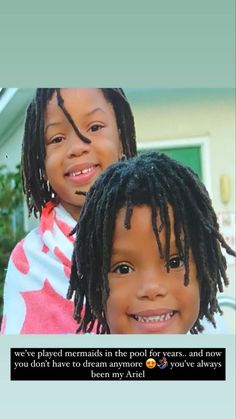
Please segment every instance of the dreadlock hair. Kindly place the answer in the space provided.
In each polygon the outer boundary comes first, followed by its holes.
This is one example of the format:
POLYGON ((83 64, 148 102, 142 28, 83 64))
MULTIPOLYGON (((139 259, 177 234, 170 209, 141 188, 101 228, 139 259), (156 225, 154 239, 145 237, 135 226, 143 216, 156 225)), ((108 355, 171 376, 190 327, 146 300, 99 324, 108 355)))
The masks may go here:
POLYGON ((189 332, 196 334, 204 329, 200 321, 205 316, 215 327, 214 313, 222 313, 216 298, 217 291, 223 292, 223 286, 228 284, 226 273, 226 260, 221 251, 221 247, 225 249, 228 254, 235 256, 235 252, 229 247, 220 233, 216 215, 206 188, 195 173, 189 168, 163 154, 152 152, 140 156, 128 161, 116 163, 111 166, 100 176, 87 194, 80 218, 75 229, 76 233, 76 239, 72 262, 72 267, 68 298, 72 298, 74 293, 74 318, 79 322, 78 331, 89 332, 97 325, 97 333, 110 333, 104 311, 109 294, 108 274, 110 266, 114 228, 117 214, 121 208, 125 208, 126 212, 124 224, 126 229, 131 229, 132 211, 135 206, 146 205, 150 207, 152 216, 152 226, 161 258, 165 259, 167 270, 170 256, 170 222, 168 206, 172 206, 174 218, 174 228, 176 247, 184 262, 185 270, 183 281, 186 287, 189 283, 189 253, 191 248, 196 266, 200 292, 200 308, 198 318, 189 332), (160 243, 160 230, 157 226, 157 214, 160 218, 161 226, 165 228, 165 244, 160 243))
MULTIPOLYGON (((45 129, 44 122, 46 108, 48 103, 52 98, 53 94, 56 94, 58 105, 60 107, 79 138, 86 143, 92 142, 80 132, 79 129, 64 105, 64 101, 59 88, 37 88, 33 99, 27 108, 23 141, 21 162, 23 187, 26 197, 29 215, 33 212, 36 217, 38 213, 40 214, 42 209, 48 201, 57 199, 55 193, 45 178, 45 137, 44 133, 45 129)), ((124 91, 120 88, 100 88, 106 100, 112 104, 116 118, 117 126, 119 130, 124 154, 129 158, 136 155, 136 139, 134 121, 132 112, 124 91)))

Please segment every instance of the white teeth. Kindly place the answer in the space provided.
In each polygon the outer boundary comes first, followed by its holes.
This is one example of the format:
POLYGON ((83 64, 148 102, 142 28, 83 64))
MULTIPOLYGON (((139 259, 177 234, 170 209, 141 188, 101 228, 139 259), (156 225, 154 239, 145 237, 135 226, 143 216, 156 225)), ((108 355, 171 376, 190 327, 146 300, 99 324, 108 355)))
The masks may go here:
POLYGON ((74 177, 79 176, 79 175, 88 173, 92 171, 92 167, 88 167, 90 168, 87 168, 77 172, 73 172, 69 173, 69 175, 74 177))
POLYGON ((77 176, 81 174, 81 172, 74 172, 69 174, 71 175, 69 176, 73 176, 73 177, 77 176))
POLYGON ((80 172, 84 174, 87 173, 88 173, 92 171, 92 170, 91 166, 90 168, 84 169, 80 172))
POLYGON ((170 319, 174 314, 174 311, 163 314, 159 316, 149 316, 147 317, 135 315, 132 316, 139 322, 162 322, 170 319))

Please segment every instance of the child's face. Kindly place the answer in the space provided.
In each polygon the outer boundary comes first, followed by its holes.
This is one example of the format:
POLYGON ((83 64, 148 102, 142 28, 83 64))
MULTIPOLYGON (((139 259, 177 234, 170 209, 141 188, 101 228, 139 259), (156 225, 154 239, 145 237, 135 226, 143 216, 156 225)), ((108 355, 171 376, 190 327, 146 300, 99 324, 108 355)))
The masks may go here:
MULTIPOLYGON (((147 333, 158 334, 184 334, 188 332, 198 318, 200 306, 200 297, 195 264, 190 251, 189 272, 190 281, 188 286, 184 286, 184 273, 185 269, 176 249, 173 225, 173 213, 170 207, 170 214, 171 228, 169 273, 167 273, 165 260, 161 260, 151 223, 151 211, 149 207, 143 206, 134 208, 131 220, 131 229, 127 230, 124 226, 125 209, 120 209, 116 221, 113 239, 113 245, 110 271, 108 276, 110 291, 106 309, 106 317, 111 333, 122 334, 143 334, 147 333)), ((165 245, 164 228, 160 234, 162 245, 165 245)), ((157 218, 157 225, 161 224, 157 218)))
POLYGON ((87 192, 101 172, 113 163, 119 160, 122 153, 122 148, 114 111, 112 105, 105 99, 101 90, 93 88, 90 89, 61 89, 61 95, 64 101, 64 106, 83 135, 87 137, 91 140, 90 144, 84 143, 76 134, 73 128, 58 105, 56 95, 54 94, 47 107, 45 114, 45 138, 46 156, 45 161, 46 175, 52 187, 59 197, 62 204, 71 215, 76 219, 78 219, 80 211, 84 198, 74 193, 77 191, 87 192))

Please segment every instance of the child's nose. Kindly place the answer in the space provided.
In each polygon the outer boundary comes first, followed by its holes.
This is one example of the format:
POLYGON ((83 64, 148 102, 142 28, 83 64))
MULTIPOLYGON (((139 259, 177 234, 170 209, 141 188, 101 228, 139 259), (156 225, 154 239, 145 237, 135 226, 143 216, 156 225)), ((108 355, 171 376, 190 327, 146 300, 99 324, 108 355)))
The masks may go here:
POLYGON ((166 295, 168 291, 166 281, 161 276, 160 272, 149 272, 151 271, 147 272, 142 276, 137 283, 137 298, 142 299, 147 299, 154 300, 158 296, 164 296, 166 295))
POLYGON ((67 156, 70 157, 80 156, 81 155, 88 152, 90 149, 90 143, 84 142, 75 132, 71 132, 71 133, 68 138, 67 145, 67 156))

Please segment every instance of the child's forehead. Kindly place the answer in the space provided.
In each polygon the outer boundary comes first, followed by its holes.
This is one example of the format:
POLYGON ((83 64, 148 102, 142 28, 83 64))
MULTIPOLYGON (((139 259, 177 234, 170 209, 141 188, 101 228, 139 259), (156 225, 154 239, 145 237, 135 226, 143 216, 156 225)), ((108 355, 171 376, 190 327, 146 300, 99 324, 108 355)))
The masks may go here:
MULTIPOLYGON (((117 214, 112 234, 112 254, 119 257, 136 258, 141 264, 141 260, 145 260, 145 263, 153 257, 155 258, 160 256, 160 259, 165 260, 170 260, 168 255, 177 253, 183 256, 185 255, 185 242, 186 238, 182 222, 178 230, 175 229, 174 212, 171 206, 168 207, 169 216, 168 217, 169 221, 161 221, 160 214, 157 213, 156 220, 152 218, 152 213, 151 208, 147 205, 142 205, 133 207, 129 228, 127 228, 126 222, 127 208, 121 208, 117 214)), ((191 252, 191 247, 188 248, 191 252)))
POLYGON ((113 111, 113 107, 111 103, 106 99, 101 88, 63 88, 55 90, 46 105, 45 111, 45 115, 46 119, 52 118, 56 115, 61 115, 64 113, 59 105, 58 95, 62 98, 63 105, 68 112, 74 117, 78 114, 82 113, 85 116, 89 115, 96 110, 100 110, 102 112, 108 113, 113 111))
MULTIPOLYGON (((176 251, 177 239, 175 232, 173 214, 173 210, 169 205, 169 222, 165 225, 165 223, 161 221, 160 215, 157 213, 156 219, 153 220, 151 208, 147 205, 142 205, 133 207, 131 217, 130 224, 128 228, 126 224, 127 208, 121 208, 117 214, 113 231, 112 244, 113 252, 118 253, 122 253, 126 252, 129 254, 141 252, 141 254, 147 254, 144 252, 149 252, 148 255, 152 254, 152 252, 156 252, 158 246, 159 250, 159 255, 163 254, 162 251, 167 246, 172 252, 176 251), (159 238, 157 240, 157 233, 159 238), (169 230, 166 225, 168 224, 169 230)), ((179 239, 183 246, 184 240, 184 236, 183 229, 181 227, 179 239)))
POLYGON ((56 90, 52 93, 52 95, 47 104, 47 108, 50 103, 51 103, 55 105, 58 105, 58 94, 63 99, 65 106, 68 101, 74 100, 78 102, 79 103, 85 103, 90 101, 100 100, 98 99, 103 100, 107 101, 107 100, 104 95, 101 88, 62 88, 58 89, 54 89, 56 90))
MULTIPOLYGON (((138 205, 131 206, 130 219, 130 229, 134 224, 140 227, 140 231, 144 220, 150 222, 150 226, 153 227, 153 217, 152 213, 153 209, 152 209, 151 205, 143 204, 138 205)), ((115 226, 119 227, 123 226, 125 228, 126 221, 127 219, 127 215, 130 210, 127 204, 120 208, 117 212, 115 220, 115 226)), ((160 214, 159 207, 156 207, 156 217, 155 221, 157 228, 161 231, 165 227, 163 221, 160 214)), ((167 207, 169 221, 171 228, 174 228, 174 212, 172 206, 168 203, 166 209, 167 207)))

